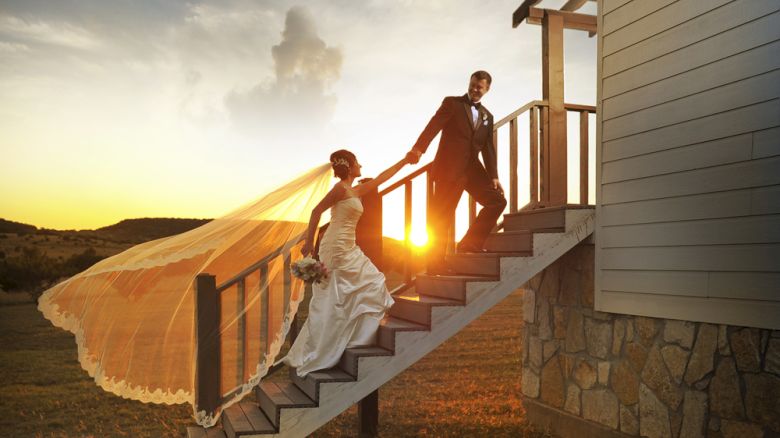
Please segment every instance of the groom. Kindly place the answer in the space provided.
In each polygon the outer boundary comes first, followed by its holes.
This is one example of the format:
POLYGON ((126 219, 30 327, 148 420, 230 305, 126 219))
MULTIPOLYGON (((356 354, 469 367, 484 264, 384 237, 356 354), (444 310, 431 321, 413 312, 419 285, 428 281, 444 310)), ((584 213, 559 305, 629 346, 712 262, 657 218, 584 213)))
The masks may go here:
POLYGON ((445 248, 448 229, 453 226, 454 211, 465 189, 483 208, 457 247, 458 252, 485 252, 483 244, 505 207, 507 202, 497 176, 496 151, 493 141, 493 116, 481 103, 481 98, 489 91, 492 79, 489 73, 480 70, 471 75, 467 93, 462 96, 449 96, 444 98, 441 105, 429 122, 408 154, 410 161, 416 163, 437 134, 442 131, 439 147, 433 162, 431 172, 434 189, 428 221, 433 240, 428 259, 428 273, 434 275, 450 275, 455 273, 445 264, 445 248), (477 159, 480 152, 485 166, 477 159))

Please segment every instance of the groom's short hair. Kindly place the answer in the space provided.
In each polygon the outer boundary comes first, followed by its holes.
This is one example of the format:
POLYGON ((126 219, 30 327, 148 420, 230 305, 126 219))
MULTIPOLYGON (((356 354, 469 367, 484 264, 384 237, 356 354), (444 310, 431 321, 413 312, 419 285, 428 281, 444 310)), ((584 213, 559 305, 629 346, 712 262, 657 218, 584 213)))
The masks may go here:
POLYGON ((474 77, 478 80, 486 80, 489 87, 491 85, 492 79, 491 75, 487 72, 483 70, 481 70, 474 72, 470 77, 474 77))

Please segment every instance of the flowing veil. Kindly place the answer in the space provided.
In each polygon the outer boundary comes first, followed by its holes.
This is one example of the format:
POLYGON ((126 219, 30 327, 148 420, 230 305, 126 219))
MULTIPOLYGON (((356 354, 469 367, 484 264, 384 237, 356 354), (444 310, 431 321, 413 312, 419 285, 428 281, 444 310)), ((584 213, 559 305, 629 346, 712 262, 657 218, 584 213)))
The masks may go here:
POLYGON ((54 325, 74 333, 81 365, 101 388, 123 397, 147 402, 171 404, 191 403, 197 423, 206 427, 215 424, 222 410, 248 393, 266 373, 278 354, 303 294, 304 284, 284 274, 288 267, 279 250, 299 257, 297 236, 305 232, 311 211, 329 189, 331 179, 330 164, 317 167, 250 203, 188 232, 139 244, 97 263, 88 269, 46 290, 39 299, 38 308, 54 325), (270 258, 263 273, 246 275, 242 298, 235 286, 220 292, 219 328, 221 369, 220 394, 234 394, 211 413, 195 405, 195 378, 197 342, 195 334, 195 278, 200 273, 214 274, 218 286, 264 258, 270 258), (265 345, 260 345, 260 337, 250 335, 267 332, 265 345), (251 336, 239 341, 241 328, 251 336), (247 349, 236 348, 241 341, 247 349), (261 303, 268 307, 261 313, 261 303))

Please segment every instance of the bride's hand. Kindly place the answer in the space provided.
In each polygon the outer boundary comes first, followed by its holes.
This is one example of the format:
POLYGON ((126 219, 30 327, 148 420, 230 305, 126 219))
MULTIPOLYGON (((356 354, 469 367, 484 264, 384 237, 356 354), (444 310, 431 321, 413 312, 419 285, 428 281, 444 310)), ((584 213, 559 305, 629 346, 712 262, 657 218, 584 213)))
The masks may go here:
POLYGON ((306 240, 303 245, 301 249, 301 252, 304 257, 309 256, 313 251, 313 246, 309 240, 306 240))

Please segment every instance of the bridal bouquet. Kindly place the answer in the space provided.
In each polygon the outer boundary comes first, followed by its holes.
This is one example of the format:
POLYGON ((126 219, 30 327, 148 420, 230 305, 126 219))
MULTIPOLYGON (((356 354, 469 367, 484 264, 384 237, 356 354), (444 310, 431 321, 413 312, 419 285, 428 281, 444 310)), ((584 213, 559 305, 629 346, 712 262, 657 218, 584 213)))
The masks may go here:
POLYGON ((327 280, 329 272, 326 266, 321 262, 316 260, 311 257, 306 257, 296 262, 291 264, 290 269, 293 276, 300 279, 309 284, 314 283, 319 283, 327 280))

